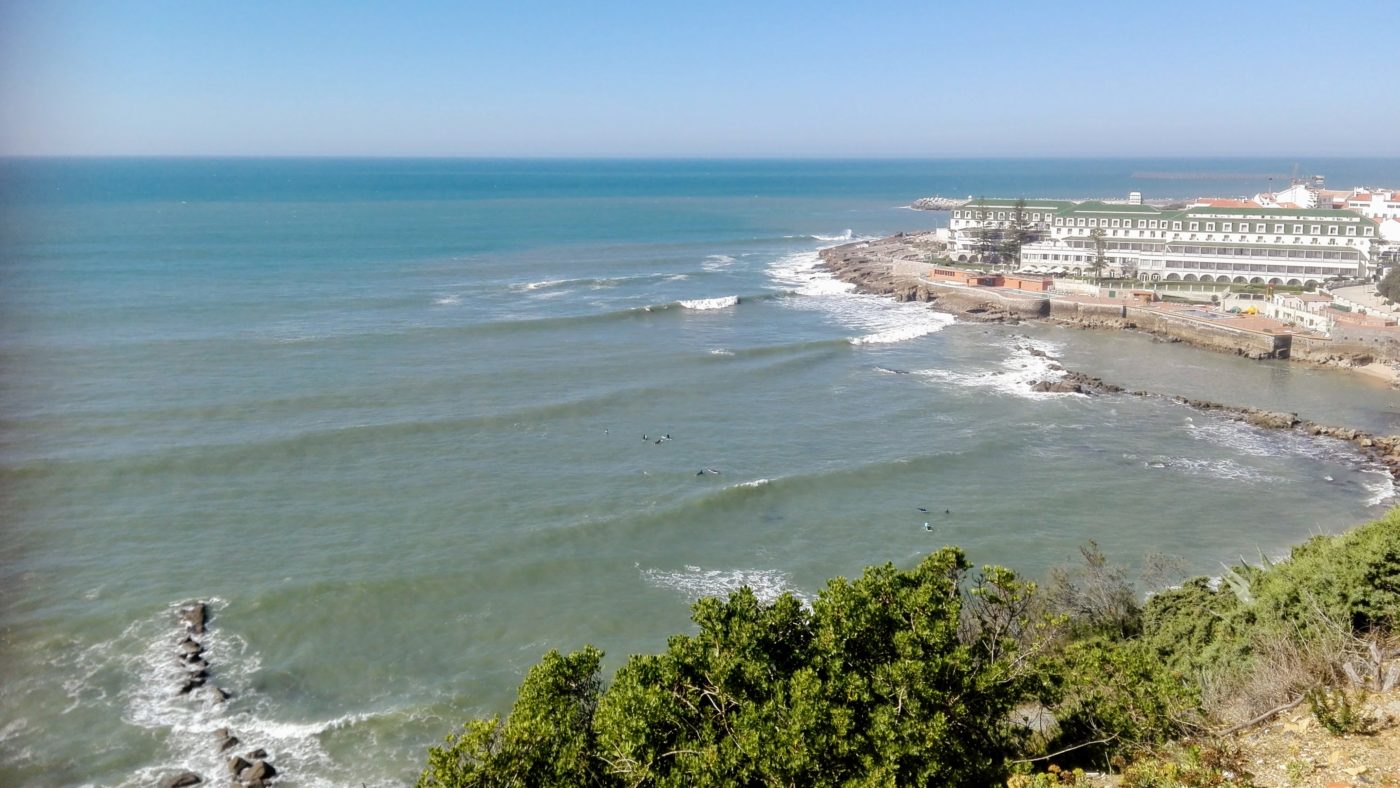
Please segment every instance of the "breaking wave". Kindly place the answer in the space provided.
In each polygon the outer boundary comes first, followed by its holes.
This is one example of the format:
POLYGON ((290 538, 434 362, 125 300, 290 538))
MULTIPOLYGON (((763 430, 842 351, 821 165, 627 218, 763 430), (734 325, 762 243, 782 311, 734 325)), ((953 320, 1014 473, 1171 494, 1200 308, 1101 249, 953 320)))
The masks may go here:
POLYGON ((704 569, 698 566, 689 565, 678 571, 647 569, 641 571, 642 578, 654 586, 679 592, 692 601, 705 597, 726 597, 743 587, 749 587, 761 602, 772 603, 785 593, 790 593, 804 603, 810 603, 810 598, 790 585, 789 575, 779 570, 767 569, 704 569))

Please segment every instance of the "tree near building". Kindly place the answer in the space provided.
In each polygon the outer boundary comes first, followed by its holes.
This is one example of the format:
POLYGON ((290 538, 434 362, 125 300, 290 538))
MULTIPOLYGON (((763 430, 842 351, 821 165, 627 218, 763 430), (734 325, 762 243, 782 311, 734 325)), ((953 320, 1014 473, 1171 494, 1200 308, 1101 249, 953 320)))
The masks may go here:
POLYGON ((1025 198, 1018 198, 1013 207, 1009 224, 1002 233, 1001 254, 1004 261, 1015 269, 1019 269, 1021 262, 1021 251, 1024 244, 1030 240, 1031 235, 1025 219, 1025 198))
POLYGON ((994 213, 986 206, 985 201, 978 201, 984 203, 978 210, 980 221, 975 234, 976 242, 976 249, 979 259, 984 263, 992 264, 998 262, 998 251, 1000 247, 1001 233, 994 219, 994 213))
POLYGON ((1105 253, 1106 244, 1104 231, 1100 228, 1095 228, 1090 232, 1089 236, 1093 243, 1094 247, 1094 255, 1091 262, 1091 268, 1093 269, 1096 281, 1102 277, 1102 271, 1108 262, 1105 253))

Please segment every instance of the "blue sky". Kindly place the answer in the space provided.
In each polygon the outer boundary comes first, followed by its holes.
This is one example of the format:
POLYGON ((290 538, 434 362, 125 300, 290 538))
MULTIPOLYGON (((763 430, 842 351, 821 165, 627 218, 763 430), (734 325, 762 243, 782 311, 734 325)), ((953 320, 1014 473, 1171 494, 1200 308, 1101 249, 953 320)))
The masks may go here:
POLYGON ((729 2, 416 2, 0 0, 0 153, 26 155, 834 156, 845 157, 1228 155, 1400 156, 1400 0, 1321 2, 919 2, 915 3, 729 2))

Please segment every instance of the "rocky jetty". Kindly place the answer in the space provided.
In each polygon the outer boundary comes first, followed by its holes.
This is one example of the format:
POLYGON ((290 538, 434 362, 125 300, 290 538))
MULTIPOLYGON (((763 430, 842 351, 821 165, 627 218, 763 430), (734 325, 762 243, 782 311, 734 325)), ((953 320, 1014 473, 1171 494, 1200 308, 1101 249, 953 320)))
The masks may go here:
MULTIPOLYGON (((1231 405, 1206 400, 1156 394, 1142 390, 1129 391, 1123 387, 1077 371, 1066 370, 1060 379, 1035 381, 1029 384, 1030 390, 1040 392, 1075 393, 1090 395, 1126 393, 1132 397, 1165 396, 1173 401, 1201 411, 1217 413, 1262 429, 1299 431, 1312 436, 1329 438, 1349 442, 1357 452, 1386 468, 1393 478, 1400 482, 1400 435, 1377 435, 1360 430, 1323 424, 1300 418, 1298 414, 1231 405)), ((1055 360, 1042 351, 1031 349, 1031 354, 1055 360)), ((1064 369, 1057 364, 1052 364, 1051 369, 1064 369)))
MULTIPOLYGON (((183 626, 183 637, 176 643, 175 658, 182 668, 176 691, 183 696, 202 692, 208 702, 220 705, 232 696, 228 691, 210 682, 211 668, 203 640, 206 636, 210 610, 206 602, 196 601, 179 607, 177 619, 183 626)), ((226 764, 233 786, 240 788, 265 788, 278 773, 270 761, 266 750, 258 748, 241 755, 229 756, 226 764)), ((204 777, 189 770, 163 777, 158 784, 159 788, 182 788, 203 783, 204 777)), ((212 732, 213 745, 219 754, 226 754, 242 742, 229 728, 223 727, 212 732)))
POLYGON ((948 198, 938 196, 918 198, 909 206, 917 210, 940 211, 945 211, 962 206, 967 200, 948 198))

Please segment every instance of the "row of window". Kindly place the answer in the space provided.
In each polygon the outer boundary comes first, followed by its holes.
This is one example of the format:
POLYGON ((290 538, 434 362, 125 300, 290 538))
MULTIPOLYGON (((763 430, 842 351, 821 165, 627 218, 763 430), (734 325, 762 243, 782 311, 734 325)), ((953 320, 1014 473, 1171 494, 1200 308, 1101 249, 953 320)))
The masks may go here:
MULTIPOLYGON (((1084 217, 1057 217, 1054 222, 1055 226, 1102 228, 1133 228, 1133 220, 1084 217)), ((1136 229, 1167 229, 1168 220, 1138 219, 1136 229)), ((1221 222, 1220 232, 1228 233, 1234 232, 1235 222, 1221 222)), ((1255 233, 1268 233, 1268 225, 1264 222, 1258 222, 1253 225, 1255 233)), ((1291 224, 1291 235, 1302 235, 1304 224, 1291 224)), ((1217 223, 1212 221, 1204 222, 1205 232, 1217 232, 1217 223)), ((1312 223, 1309 227, 1309 234, 1316 235, 1322 234, 1321 225, 1312 223)), ((1239 233, 1250 233, 1250 222, 1238 222, 1239 233)), ((1357 236, 1357 227, 1352 223, 1346 227, 1345 236, 1357 236)), ((1199 221, 1189 221, 1189 231, 1200 231, 1203 223, 1199 221)), ((1339 225, 1333 223, 1328 226, 1328 235, 1339 235, 1339 225)), ((1272 230, 1276 234, 1282 234, 1286 225, 1282 223, 1275 223, 1272 230)), ((1183 221, 1171 221, 1171 230, 1183 230, 1183 221)), ((1373 228, 1365 227, 1364 234, 1370 237, 1373 233, 1373 228)))
POLYGON ((1332 276, 1356 275, 1356 268, 1317 266, 1287 266, 1234 263, 1211 264, 1180 260, 1167 260, 1163 266, 1151 266, 1155 269, 1159 268, 1183 270, 1225 271, 1238 272, 1291 274, 1296 275, 1308 274, 1332 276))
MULTIPOLYGON (((1005 220, 1014 219, 1015 211, 978 211, 968 210, 964 211, 956 210, 952 213, 954 219, 996 219, 1005 220)), ((1026 221, 1042 221, 1042 212, 1022 211, 1022 219, 1026 221)), ((1044 221, 1049 221, 1051 214, 1047 212, 1043 214, 1044 221)))

